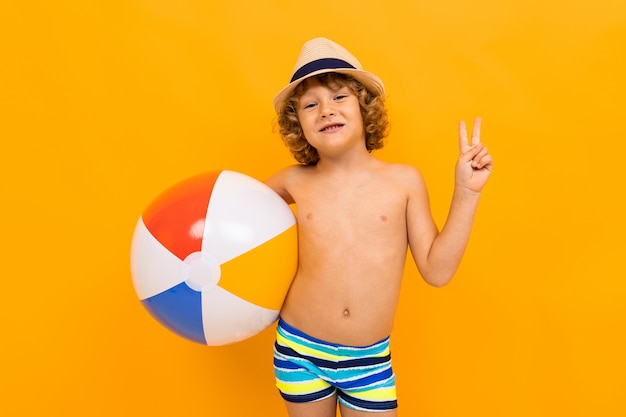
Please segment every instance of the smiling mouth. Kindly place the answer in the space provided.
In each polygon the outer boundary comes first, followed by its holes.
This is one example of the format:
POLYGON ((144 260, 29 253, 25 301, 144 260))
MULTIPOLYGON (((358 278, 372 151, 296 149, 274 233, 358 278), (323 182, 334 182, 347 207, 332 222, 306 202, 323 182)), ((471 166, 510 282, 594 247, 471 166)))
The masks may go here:
POLYGON ((344 126, 343 124, 331 124, 333 125, 329 125, 321 129, 320 132, 332 132, 337 130, 344 126))

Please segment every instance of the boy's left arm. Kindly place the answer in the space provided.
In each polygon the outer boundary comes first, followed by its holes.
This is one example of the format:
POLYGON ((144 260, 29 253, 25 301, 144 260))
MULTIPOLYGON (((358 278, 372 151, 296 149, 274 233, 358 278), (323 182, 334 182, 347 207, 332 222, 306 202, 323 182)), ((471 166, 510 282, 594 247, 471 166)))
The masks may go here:
POLYGON ((456 166, 455 177, 455 187, 448 217, 442 230, 429 242, 422 249, 412 248, 415 260, 422 275, 429 284, 436 286, 442 286, 448 283, 458 268, 467 245, 481 192, 489 177, 493 166, 493 161, 492 157, 480 141, 480 130, 481 120, 477 118, 474 125, 471 144, 468 140, 465 123, 461 122, 459 126, 459 141, 460 155, 456 166))

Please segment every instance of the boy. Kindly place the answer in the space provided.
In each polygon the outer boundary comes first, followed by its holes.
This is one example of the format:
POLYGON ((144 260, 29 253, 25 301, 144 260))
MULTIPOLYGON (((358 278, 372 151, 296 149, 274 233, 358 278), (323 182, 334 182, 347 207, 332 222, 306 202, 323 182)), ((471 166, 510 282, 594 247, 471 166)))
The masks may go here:
POLYGON ((266 181, 288 204, 296 204, 298 214, 299 256, 298 269, 282 308, 277 330, 274 361, 277 384, 291 417, 318 417, 335 416, 338 401, 342 417, 359 416, 375 412, 382 416, 397 416, 397 401, 389 347, 389 339, 398 300, 406 253, 409 247, 422 277, 431 285, 442 286, 449 282, 458 267, 467 244, 480 193, 492 169, 492 158, 479 139, 480 119, 476 120, 470 145, 464 123, 460 123, 460 156, 456 165, 455 188, 448 218, 440 233, 431 216, 426 186, 418 170, 407 165, 385 163, 372 156, 371 151, 381 147, 387 128, 387 119, 384 107, 384 86, 378 77, 363 70, 357 59, 339 45, 322 37, 305 43, 298 59, 291 81, 274 99, 281 135, 300 164, 283 169, 266 181))

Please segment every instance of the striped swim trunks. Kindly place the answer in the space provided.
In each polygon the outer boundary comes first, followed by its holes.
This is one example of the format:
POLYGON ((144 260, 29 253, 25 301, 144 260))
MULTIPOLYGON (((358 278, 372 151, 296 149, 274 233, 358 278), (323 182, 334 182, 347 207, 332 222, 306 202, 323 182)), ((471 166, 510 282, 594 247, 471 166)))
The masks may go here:
POLYGON ((274 365, 277 387, 285 401, 301 403, 317 401, 337 394, 340 403, 352 409, 371 412, 382 412, 397 408, 395 376, 392 370, 389 342, 389 337, 369 346, 359 347, 351 347, 325 342, 307 335, 284 322, 281 317, 278 323, 274 354, 274 365))

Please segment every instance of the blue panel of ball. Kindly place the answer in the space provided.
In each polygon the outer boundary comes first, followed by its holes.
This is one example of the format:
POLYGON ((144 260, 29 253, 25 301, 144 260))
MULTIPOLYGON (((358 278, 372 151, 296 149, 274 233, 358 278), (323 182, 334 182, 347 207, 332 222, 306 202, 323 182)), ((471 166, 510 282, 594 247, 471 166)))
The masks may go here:
POLYGON ((183 337, 201 344, 206 344, 202 320, 201 293, 192 289, 184 282, 168 290, 142 301, 145 308, 164 325, 173 332, 183 337))

